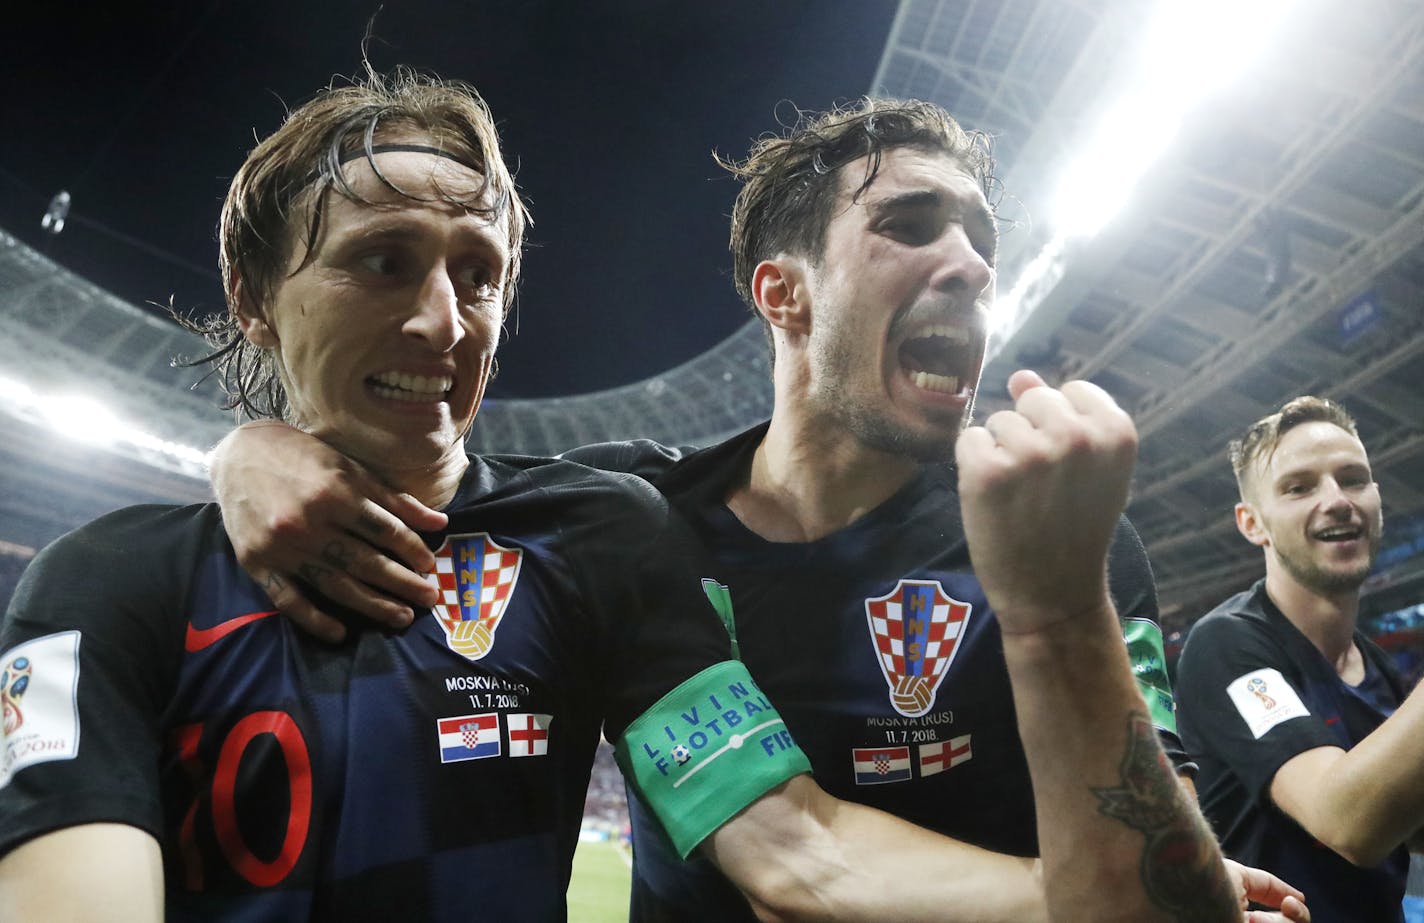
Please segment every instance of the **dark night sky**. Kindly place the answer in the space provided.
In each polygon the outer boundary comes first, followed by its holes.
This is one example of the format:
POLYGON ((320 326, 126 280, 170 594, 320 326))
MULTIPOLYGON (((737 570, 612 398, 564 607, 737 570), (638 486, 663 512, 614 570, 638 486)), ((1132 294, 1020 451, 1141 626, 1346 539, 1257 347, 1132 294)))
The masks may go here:
MULTIPOLYGON (((740 154, 794 104, 817 109, 868 90, 894 15, 893 0, 722 0, 712 3, 550 0, 388 0, 376 20, 370 58, 379 69, 406 63, 475 84, 500 121, 505 148, 536 215, 519 304, 517 335, 501 348, 502 371, 490 395, 508 398, 580 393, 637 381, 694 357, 738 328, 747 317, 731 286, 725 231, 735 187, 711 161, 710 150, 740 154)), ((361 39, 379 0, 212 2, 99 5, 64 0, 7 14, 0 47, 0 225, 66 266, 134 303, 168 301, 195 312, 221 308, 213 227, 227 182, 256 137, 276 128, 287 104, 298 104, 334 75, 358 71, 361 39), (70 222, 58 239, 43 236, 38 223, 51 195, 63 187, 74 196, 70 222)))

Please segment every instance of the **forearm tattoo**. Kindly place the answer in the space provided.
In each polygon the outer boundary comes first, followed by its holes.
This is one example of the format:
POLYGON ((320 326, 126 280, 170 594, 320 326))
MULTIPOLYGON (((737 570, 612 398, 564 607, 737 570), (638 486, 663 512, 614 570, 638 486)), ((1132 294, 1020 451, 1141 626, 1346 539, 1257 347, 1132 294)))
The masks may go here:
POLYGON ((1143 833, 1146 839, 1140 871, 1143 887, 1151 900, 1181 921, 1220 918, 1217 911, 1237 906, 1232 888, 1217 854, 1213 835, 1175 776, 1175 771, 1157 741, 1156 732, 1148 716, 1137 712, 1129 716, 1127 748, 1120 766, 1122 786, 1091 789, 1099 801, 1099 812, 1143 833))

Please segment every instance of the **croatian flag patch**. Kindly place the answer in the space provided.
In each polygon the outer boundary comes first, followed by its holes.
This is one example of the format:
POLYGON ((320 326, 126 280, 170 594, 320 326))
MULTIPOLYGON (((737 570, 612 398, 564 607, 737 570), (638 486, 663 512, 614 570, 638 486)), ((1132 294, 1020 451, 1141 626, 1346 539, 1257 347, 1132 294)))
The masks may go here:
POLYGON ((909 746, 857 749, 852 751, 855 780, 856 785, 880 784, 905 781, 911 779, 911 767, 909 746))
POLYGON ((447 763, 500 756, 501 752, 501 738, 497 713, 488 713, 438 719, 437 728, 442 763, 447 763))

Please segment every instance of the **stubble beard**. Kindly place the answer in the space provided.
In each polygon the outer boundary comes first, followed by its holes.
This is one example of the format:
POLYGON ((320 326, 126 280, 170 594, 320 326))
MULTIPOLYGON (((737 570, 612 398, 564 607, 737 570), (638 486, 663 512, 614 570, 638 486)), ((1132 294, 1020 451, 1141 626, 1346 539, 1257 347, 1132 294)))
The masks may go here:
POLYGON ((1298 584, 1323 595, 1334 595, 1358 590, 1372 570, 1380 545, 1379 533, 1375 532, 1370 538, 1367 559, 1362 565, 1346 570, 1336 570, 1321 566, 1304 555, 1297 556, 1281 553, 1278 548, 1275 553, 1277 560, 1298 584))
POLYGON ((878 410, 865 397, 856 395, 850 384, 859 352, 837 329, 827 337, 827 345, 812 355, 813 380, 822 383, 812 399, 819 416, 848 432, 868 448, 891 455, 909 458, 921 465, 952 462, 955 443, 972 417, 973 399, 955 421, 946 420, 943 425, 916 429, 894 422, 885 412, 878 410))

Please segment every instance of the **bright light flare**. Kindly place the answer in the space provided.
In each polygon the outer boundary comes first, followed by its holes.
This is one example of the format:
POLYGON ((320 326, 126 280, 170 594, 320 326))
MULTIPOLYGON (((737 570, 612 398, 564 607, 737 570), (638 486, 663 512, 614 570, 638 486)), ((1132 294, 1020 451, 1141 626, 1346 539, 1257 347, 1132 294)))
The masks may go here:
POLYGON ((0 405, 24 419, 39 423, 62 437, 105 449, 137 448, 152 462, 153 454, 168 459, 174 469, 190 477, 206 479, 206 454, 195 448, 161 439, 125 422, 99 401, 84 395, 44 395, 18 380, 0 376, 0 405))
POLYGON ((1296 0, 1163 0, 1121 85, 1130 90, 1107 110, 1097 129, 1062 177, 1052 212, 1056 228, 1069 237, 1088 238, 1098 233, 1125 205, 1139 180, 1176 136, 1186 115, 1205 100, 1231 85, 1251 66, 1296 0))
POLYGON ((41 416, 53 431, 66 438, 94 445, 103 446, 117 442, 123 433, 124 426, 111 411, 96 401, 87 397, 75 395, 63 395, 39 399, 38 408, 41 416))

